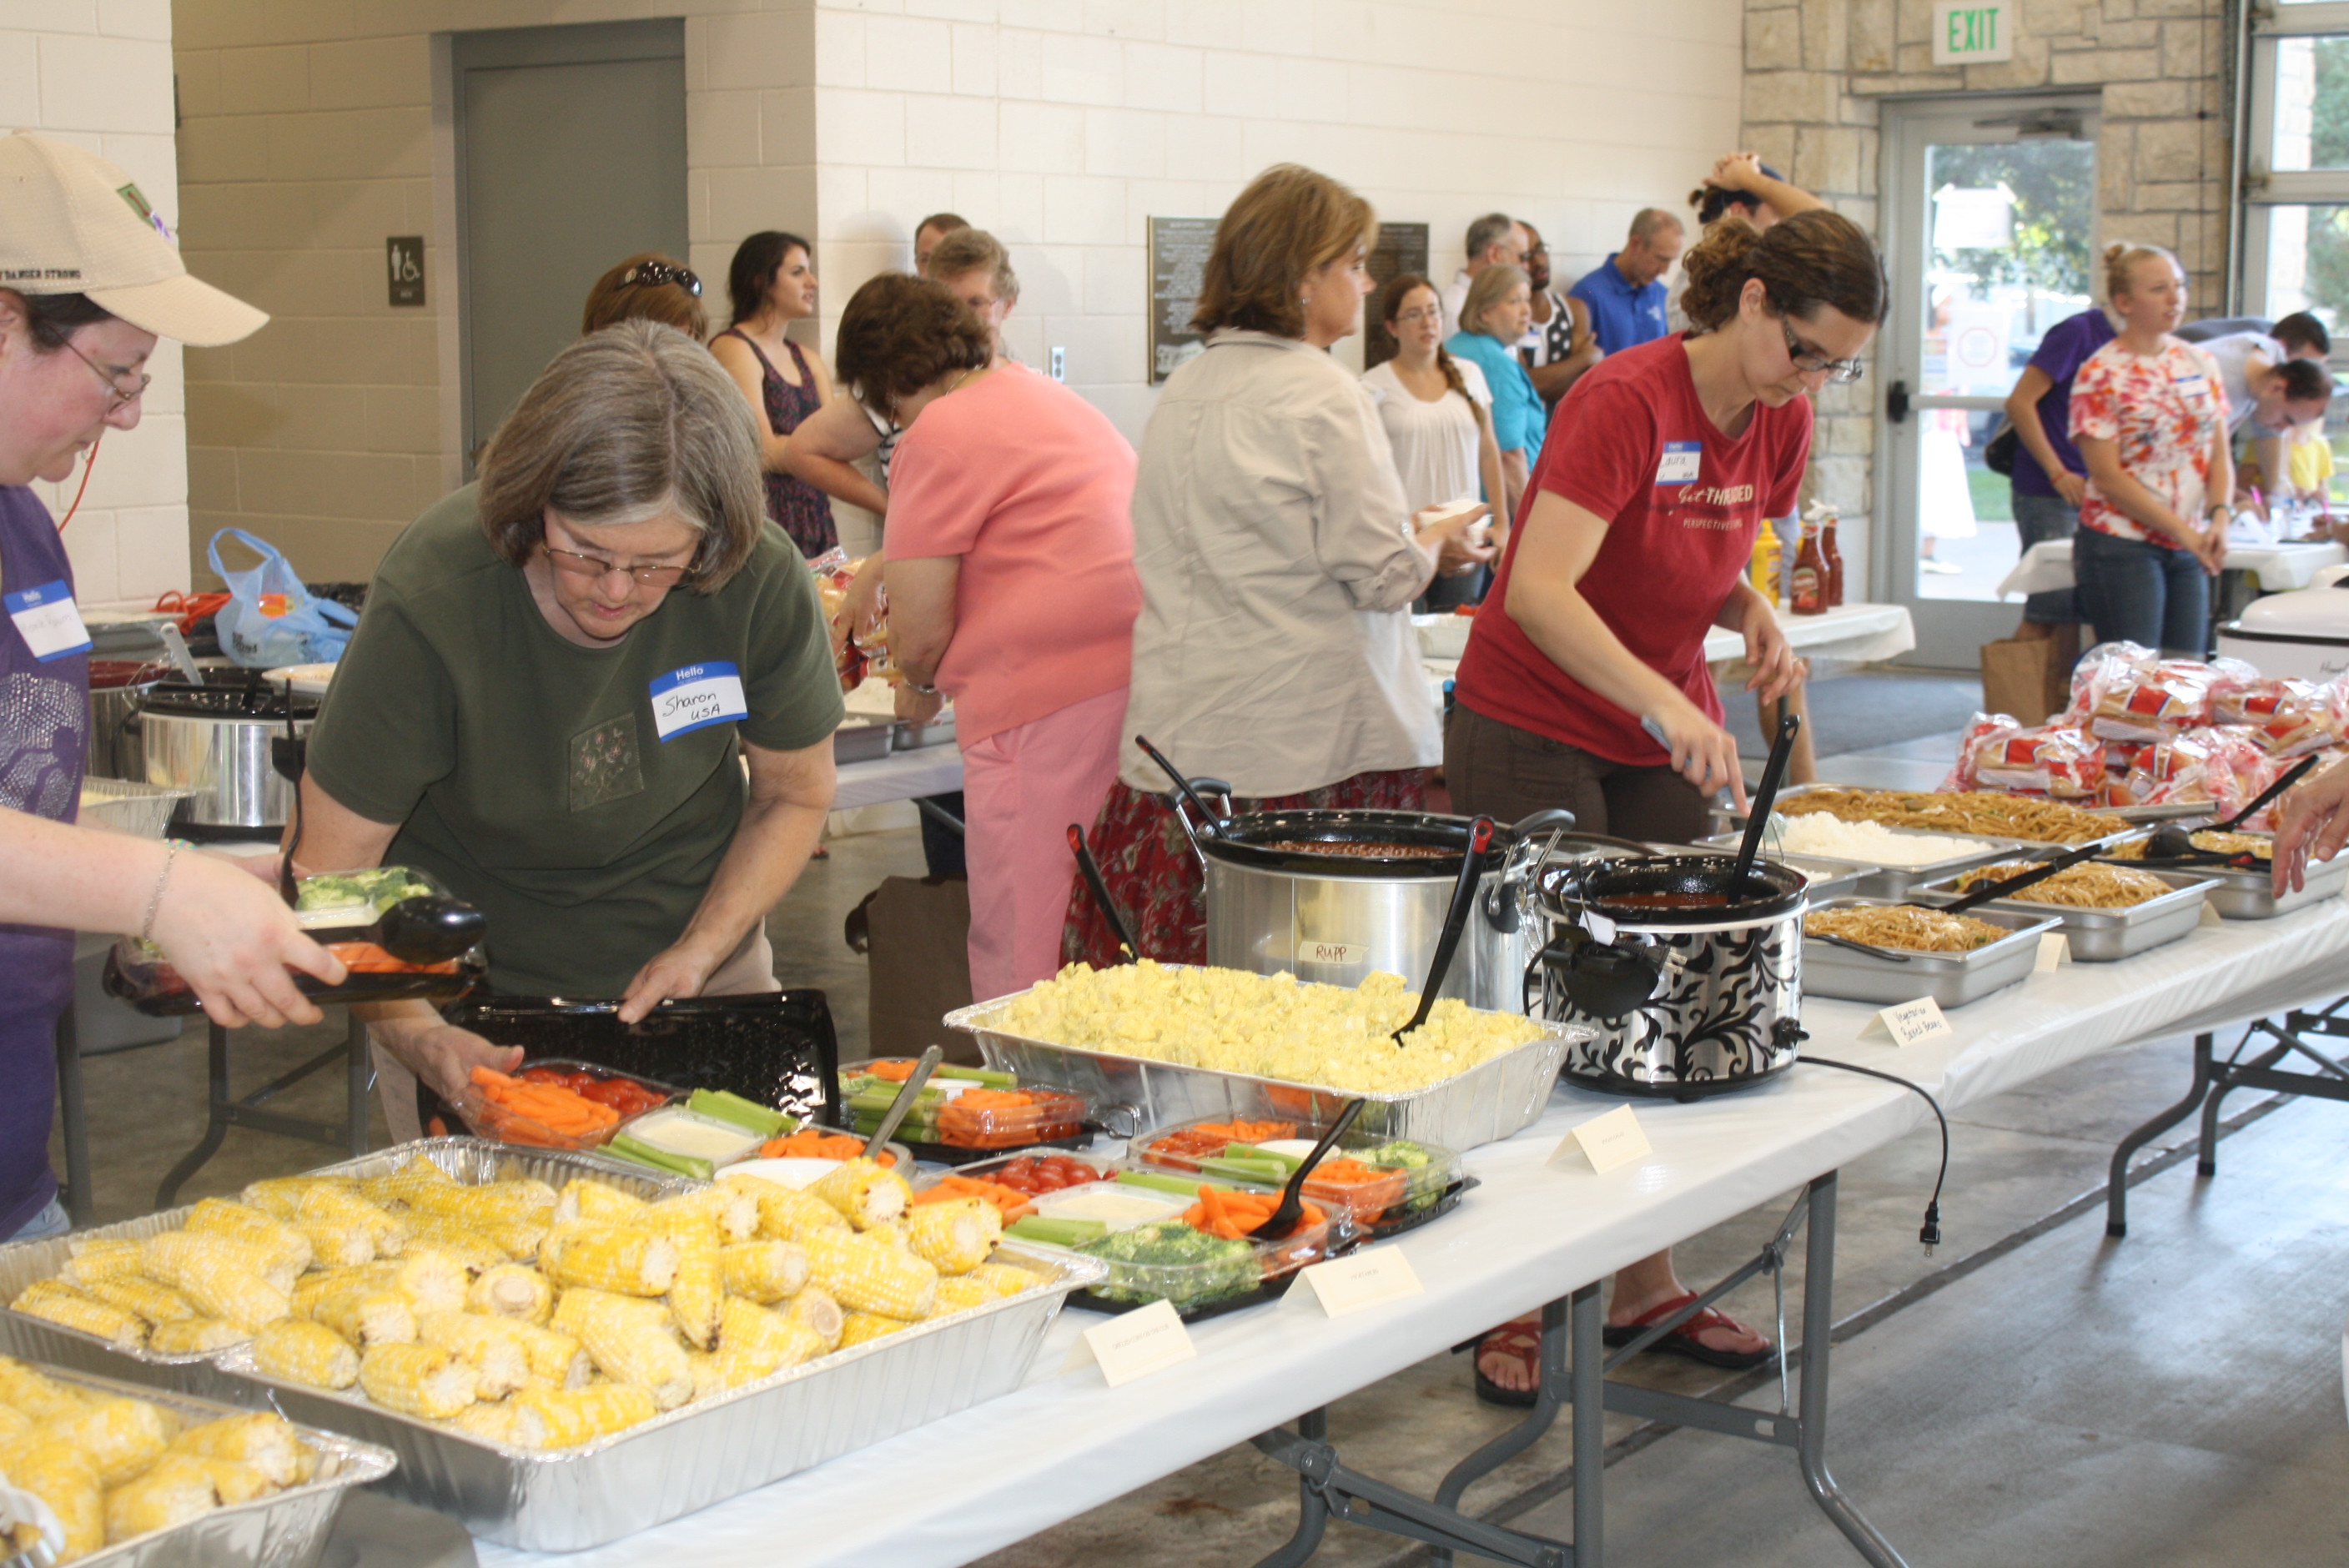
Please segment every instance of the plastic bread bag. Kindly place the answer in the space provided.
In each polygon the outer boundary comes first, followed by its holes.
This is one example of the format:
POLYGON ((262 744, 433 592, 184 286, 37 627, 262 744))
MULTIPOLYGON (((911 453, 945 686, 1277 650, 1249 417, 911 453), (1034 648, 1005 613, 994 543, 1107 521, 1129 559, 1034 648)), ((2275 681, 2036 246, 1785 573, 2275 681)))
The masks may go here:
POLYGON ((1999 716, 1987 723, 1982 720, 1970 729, 1960 769, 1971 773, 1973 782, 1959 787, 2038 795, 2073 801, 2100 799, 2106 779, 2106 759, 2104 745, 2076 725, 2060 722, 2027 727, 1999 716))
POLYGON ((2248 727, 2269 757, 2292 758, 2349 741, 2349 690, 2336 682, 2323 685, 2301 679, 2235 678, 2230 675, 2214 685, 2213 711, 2217 725, 2248 727))
POLYGON ((2212 686, 2221 672, 2202 661, 2155 660, 2131 664, 2112 671, 2095 692, 2089 727, 2097 737, 2107 739, 2158 740, 2210 724, 2212 686))

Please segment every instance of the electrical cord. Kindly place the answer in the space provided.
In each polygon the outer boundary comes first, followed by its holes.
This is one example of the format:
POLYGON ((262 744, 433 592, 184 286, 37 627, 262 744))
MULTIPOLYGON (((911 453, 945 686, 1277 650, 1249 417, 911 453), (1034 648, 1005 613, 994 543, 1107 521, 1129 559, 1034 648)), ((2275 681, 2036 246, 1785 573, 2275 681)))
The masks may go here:
POLYGON ((60 535, 78 511, 88 486, 104 434, 102 429, 99 438, 93 442, 87 455, 80 484, 65 515, 55 526, 60 535))
POLYGON ((1933 1191, 1924 1213, 1919 1237, 1929 1257, 1940 1241, 1939 1202, 1949 1168, 1950 1137, 1946 1118, 1935 1097, 1912 1081, 1881 1070, 1805 1054, 1802 1062, 1877 1078, 1905 1088, 1923 1099, 1937 1119, 1940 1139, 1940 1162, 1933 1191))

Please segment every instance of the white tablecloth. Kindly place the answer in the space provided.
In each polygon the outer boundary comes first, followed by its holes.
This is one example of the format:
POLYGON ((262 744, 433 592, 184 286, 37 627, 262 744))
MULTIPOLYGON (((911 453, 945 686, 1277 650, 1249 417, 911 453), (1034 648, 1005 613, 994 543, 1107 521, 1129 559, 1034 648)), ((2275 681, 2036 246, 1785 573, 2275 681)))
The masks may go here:
MULTIPOLYGON (((2349 551, 2337 543, 2307 543, 2267 546, 2230 546, 2226 566, 2251 573, 2263 592, 2273 593, 2309 587, 2321 569, 2349 563, 2349 551)), ((2046 541, 2030 548, 1998 586, 1998 597, 2004 598, 2075 587, 2071 539, 2046 541)))
POLYGON ((952 742, 891 753, 885 757, 839 766, 833 810, 840 810, 956 791, 963 788, 963 769, 958 748, 952 742))
MULTIPOLYGON (((1897 604, 1849 603, 1816 616, 1795 616, 1781 611, 1780 621, 1795 651, 1812 661, 1814 678, 1826 678, 1860 665, 1891 659, 1917 645, 1913 622, 1907 607, 1897 604)), ((1703 656, 1723 680, 1743 668, 1743 634, 1715 627, 1706 637, 1703 656)), ((1439 684, 1457 674, 1458 655, 1428 652, 1422 663, 1439 684)), ((1429 617, 1421 617, 1423 650, 1465 641, 1442 633, 1433 640, 1423 627, 1429 617)))
MULTIPOLYGON (((1092 1367, 1062 1372, 1078 1332, 1099 1318, 1080 1310, 1061 1315, 1025 1387, 1010 1395, 599 1551, 543 1559, 481 1543, 488 1568, 542 1562, 574 1568, 618 1568, 657 1556, 703 1568, 957 1564, 1000 1548, 1349 1393, 1840 1166, 1929 1120, 1916 1097, 1877 1081, 1805 1064, 1771 1084, 1694 1104, 1634 1102, 1654 1149, 1647 1159, 1599 1177, 1578 1153, 1547 1161, 1570 1128, 1622 1102, 1562 1087, 1535 1128, 1465 1157, 1484 1183, 1454 1214, 1399 1240, 1426 1293, 1333 1322, 1300 1290, 1277 1305, 1196 1325, 1197 1360, 1112 1391, 1092 1367)), ((1957 1039, 1903 1050, 1857 1038, 1871 1009, 1813 997, 1805 1004, 1809 1052, 1911 1076, 1954 1109, 2118 1044, 2349 992, 2349 904, 2335 901, 2274 922, 2225 923, 2120 964, 2067 966, 1951 1013, 1957 1039)), ((1964 1193, 1950 1195, 1950 1222, 1963 1224, 1964 1193)))

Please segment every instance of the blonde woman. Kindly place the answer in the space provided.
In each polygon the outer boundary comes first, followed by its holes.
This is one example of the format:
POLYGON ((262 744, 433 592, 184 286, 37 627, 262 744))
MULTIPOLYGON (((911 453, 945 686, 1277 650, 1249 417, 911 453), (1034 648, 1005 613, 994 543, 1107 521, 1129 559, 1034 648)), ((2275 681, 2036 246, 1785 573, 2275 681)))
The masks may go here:
POLYGON ((1530 281, 1522 268, 1496 264, 1477 274, 1461 308, 1461 328, 1444 345, 1451 356, 1479 367, 1491 391, 1495 437, 1506 487, 1495 502, 1506 518, 1514 518, 1542 442, 1549 413, 1514 347, 1529 328, 1531 320, 1530 281))
MULTIPOLYGON (((1432 283, 1416 273, 1392 279, 1381 297, 1380 318, 1398 345, 1396 356, 1368 371, 1361 380, 1376 402, 1409 506, 1414 513, 1460 500, 1504 495, 1500 456, 1492 433, 1490 393, 1480 367, 1456 359, 1442 346, 1442 302, 1432 283)), ((1414 607, 1423 612, 1444 610, 1472 601, 1478 573, 1439 575, 1414 607)))
MULTIPOLYGON (((1206 346, 1169 377, 1142 441, 1132 513, 1143 605, 1134 628, 1131 694, 1117 777, 1094 828, 1105 876, 1147 955, 1164 961, 1205 962, 1201 871, 1159 795, 1169 784, 1130 738, 1144 735, 1191 773, 1228 780, 1243 810, 1322 807, 1418 808, 1441 743, 1406 611, 1439 570, 1490 558, 1491 547, 1465 545, 1460 534, 1485 508, 1422 523, 1406 502, 1387 437, 1367 391, 1326 350, 1361 327, 1373 212, 1366 201, 1338 181, 1297 165, 1278 165, 1257 177, 1225 213, 1206 267, 1193 322, 1206 346)), ((1081 889, 1071 899, 1065 952, 1104 965, 1118 957, 1109 929, 1081 889)))

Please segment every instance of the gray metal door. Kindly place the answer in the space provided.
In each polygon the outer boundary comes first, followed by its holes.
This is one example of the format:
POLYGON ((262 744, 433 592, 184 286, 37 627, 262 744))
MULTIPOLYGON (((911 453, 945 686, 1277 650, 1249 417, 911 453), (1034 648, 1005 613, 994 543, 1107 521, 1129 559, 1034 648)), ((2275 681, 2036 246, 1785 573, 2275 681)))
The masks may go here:
POLYGON ((600 273, 630 253, 655 250, 683 260, 688 244, 683 22, 672 20, 539 27, 458 34, 452 40, 459 211, 458 258, 467 464, 554 354, 576 336, 587 292, 600 273))

